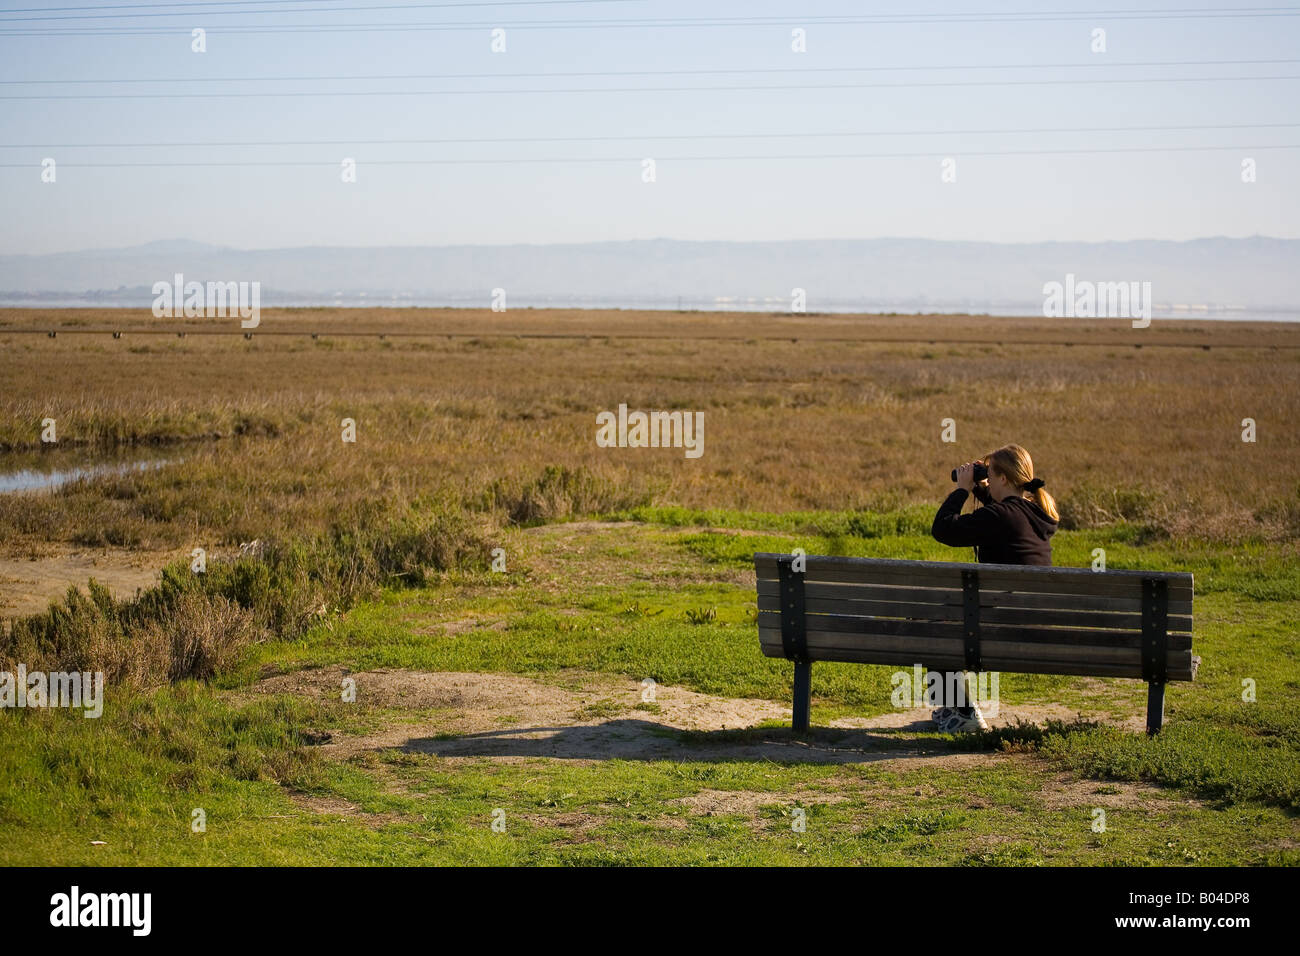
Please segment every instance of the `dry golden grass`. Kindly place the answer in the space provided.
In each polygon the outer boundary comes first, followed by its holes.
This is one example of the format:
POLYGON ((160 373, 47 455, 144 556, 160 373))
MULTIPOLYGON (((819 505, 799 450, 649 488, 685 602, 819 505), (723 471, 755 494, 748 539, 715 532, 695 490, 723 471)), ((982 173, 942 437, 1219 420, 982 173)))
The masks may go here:
POLYGON ((175 336, 176 328, 237 333, 236 320, 157 321, 146 312, 4 310, 0 312, 0 447, 5 471, 36 453, 41 419, 56 418, 62 445, 178 443, 179 464, 71 487, 55 495, 0 496, 0 534, 10 545, 31 538, 145 546, 193 542, 234 543, 426 498, 540 514, 608 510, 643 503, 760 510, 879 508, 941 500, 953 465, 1011 440, 1027 446, 1070 521, 1084 526, 1129 517, 1174 533, 1295 538, 1300 530, 1300 328, 1296 325, 1159 321, 1140 331, 1122 322, 971 317, 797 316, 564 311, 386 310, 266 310, 251 342, 236 334, 175 336), (596 413, 618 407, 704 411, 704 456, 693 461, 674 449, 602 449, 594 441, 596 413), (340 441, 340 419, 357 420, 357 444, 340 441), (1258 443, 1241 442, 1242 418, 1258 422, 1258 443), (957 421, 957 444, 939 438, 944 418, 957 421), (72 331, 128 329, 122 339, 72 331), (568 470, 538 484, 548 465, 568 470), (21 330, 62 329, 57 339, 21 330))

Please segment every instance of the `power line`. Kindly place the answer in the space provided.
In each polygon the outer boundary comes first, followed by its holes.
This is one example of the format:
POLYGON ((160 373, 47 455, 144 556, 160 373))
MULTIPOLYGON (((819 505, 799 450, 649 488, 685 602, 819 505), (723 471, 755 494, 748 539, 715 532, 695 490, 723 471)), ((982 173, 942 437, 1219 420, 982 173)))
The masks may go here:
POLYGON ((151 3, 102 5, 67 7, 18 8, 2 11, 6 13, 20 13, 31 12, 40 13, 91 10, 152 8, 176 7, 183 8, 192 8, 198 6, 235 5, 246 5, 253 6, 271 4, 322 2, 344 2, 344 0, 192 0, 192 2, 176 3, 151 3))
POLYGON ((1095 127, 1054 127, 986 129, 837 131, 691 134, 610 135, 600 136, 435 138, 417 139, 345 139, 254 141, 231 142, 193 141, 111 143, 56 143, 0 144, 0 148, 82 148, 265 147, 343 145, 416 145, 617 142, 661 140, 790 139, 803 139, 845 137, 1022 134, 1178 131, 1297 128, 1300 123, 1261 123, 1257 124, 1237 124, 1095 127))
POLYGON ((1006 86, 1031 86, 1205 82, 1300 80, 1300 75, 1278 75, 1274 76, 1237 76, 1014 80, 919 82, 913 83, 774 84, 758 85, 650 87, 528 88, 461 90, 377 90, 186 93, 171 92, 99 94, 36 94, 0 95, 0 100, 115 100, 138 99, 259 98, 409 96, 443 96, 525 94, 611 94, 685 92, 689 93, 774 91, 791 90, 929 88, 1006 86))
POLYGON ((615 71, 550 71, 546 72, 326 75, 238 77, 191 77, 62 79, 0 80, 0 85, 38 85, 170 83, 328 81, 358 81, 456 79, 506 79, 531 78, 766 74, 804 74, 858 72, 901 72, 924 71, 1045 69, 1111 69, 1180 66, 1278 65, 1300 63, 1300 58, 1278 58, 1274 59, 1147 61, 1125 63, 1057 63, 877 66, 845 67, 695 69, 615 71))
MULTIPOLYGON (((980 157, 1138 153, 1174 153, 1178 152, 1300 149, 1300 144, 1272 144, 1266 145, 1198 146, 1159 146, 1038 150, 954 151, 954 157, 980 157)), ((585 164, 604 163, 635 164, 643 162, 645 157, 602 157, 450 159, 386 160, 361 160, 358 166, 391 166, 585 164)), ((310 160, 306 161, 248 161, 61 163, 61 168, 147 168, 338 167, 338 160, 310 160)), ((777 154, 669 156, 654 157, 656 162, 861 159, 937 157, 943 153, 929 151, 892 153, 777 154)), ((0 163, 0 168, 21 169, 39 168, 31 163, 0 163)))
MULTIPOLYGON (((788 14, 762 16, 641 18, 646 22, 669 23, 694 23, 711 22, 781 24, 792 23, 895 22, 943 22, 1053 20, 1105 17, 1127 19, 1162 19, 1293 15, 1300 12, 1300 7, 1251 7, 1230 6, 1214 8, 1165 8, 1058 11, 974 11, 931 13, 894 13, 815 15, 788 14)), ((642 0, 482 0, 478 2, 424 2, 321 8, 297 8, 289 10, 261 10, 209 11, 198 15, 232 14, 267 15, 323 12, 327 13, 486 6, 547 6, 580 3, 637 2, 642 0)), ((37 8, 0 11, 0 15, 15 13, 45 13, 83 10, 156 8, 193 5, 160 3, 125 5, 114 7, 37 8)), ((120 14, 101 15, 97 13, 85 16, 13 18, 5 22, 22 22, 41 20, 133 19, 147 17, 175 17, 187 14, 120 14)), ((309 0, 263 0, 267 2, 313 2, 309 0)), ((255 0, 237 1, 229 5, 251 5, 255 0)), ((214 6, 223 5, 213 2, 199 5, 214 6)))
MULTIPOLYGON (((219 28, 222 33, 257 34, 323 32, 360 32, 455 31, 503 28, 522 30, 563 30, 635 28, 744 27, 806 25, 857 25, 1063 22, 1104 19, 1122 21, 1200 19, 1204 20, 1291 17, 1300 16, 1300 7, 1277 7, 1273 8, 1207 8, 1198 10, 1033 12, 1008 13, 810 17, 797 15, 766 17, 585 20, 481 21, 356 23, 340 24, 229 25, 219 28)), ((9 31, 0 35, 17 37, 106 36, 166 36, 189 32, 190 25, 149 30, 142 25, 138 28, 107 28, 79 27, 74 29, 9 31)))
MULTIPOLYGON (((474 2, 434 2, 329 8, 300 8, 289 10, 223 10, 192 13, 161 13, 95 14, 64 16, 4 17, 4 14, 16 12, 39 12, 35 10, 13 11, 0 11, 0 23, 84 20, 114 20, 188 16, 280 15, 306 13, 366 12, 434 8, 455 8, 493 6, 549 6, 583 4, 638 3, 646 0, 474 0, 474 2)), ((172 4, 159 4, 156 6, 175 6, 172 4)), ((98 9, 94 8, 66 8, 71 9, 98 9)), ((217 6, 215 2, 207 6, 217 6)))

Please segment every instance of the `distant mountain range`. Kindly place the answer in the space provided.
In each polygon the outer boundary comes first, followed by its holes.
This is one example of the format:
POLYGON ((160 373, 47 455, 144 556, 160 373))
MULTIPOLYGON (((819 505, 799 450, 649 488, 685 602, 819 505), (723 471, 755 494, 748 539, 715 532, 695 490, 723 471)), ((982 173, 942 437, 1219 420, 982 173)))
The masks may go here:
POLYGON ((185 240, 161 241, 131 248, 34 255, 0 255, 0 304, 149 306, 153 284, 183 274, 187 281, 260 281, 263 305, 489 305, 494 289, 506 289, 507 305, 789 310, 793 289, 805 289, 807 311, 963 311, 1039 315, 1045 282, 1063 281, 1068 273, 1092 282, 1150 282, 1156 314, 1300 319, 1300 240, 1253 237, 1169 241, 998 243, 912 239, 826 240, 759 242, 651 240, 545 245, 402 247, 310 247, 242 251, 185 240))

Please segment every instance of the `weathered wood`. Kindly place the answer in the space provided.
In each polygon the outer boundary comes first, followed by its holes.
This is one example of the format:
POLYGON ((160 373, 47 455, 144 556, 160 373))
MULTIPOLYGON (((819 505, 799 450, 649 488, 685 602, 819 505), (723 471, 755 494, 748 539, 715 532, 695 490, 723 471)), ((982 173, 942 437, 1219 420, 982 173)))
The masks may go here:
MULTIPOLYGON (((954 569, 960 570, 967 562, 939 562, 910 560, 809 555, 804 559, 807 571, 836 569, 845 570, 863 577, 861 569, 871 567, 873 574, 896 574, 904 577, 923 576, 931 573, 948 574, 954 569)), ((1187 572, 1173 572, 1118 570, 1094 572, 1089 568, 1075 568, 1054 566, 979 564, 980 571, 1005 571, 1027 576, 1071 577, 1129 578, 1138 582, 1150 578, 1165 580, 1171 587, 1176 583, 1190 584, 1193 576, 1187 572)), ((753 558, 757 569, 770 568, 774 573, 777 559, 789 555, 774 553, 756 553, 753 558)))
MULTIPOLYGON (((1031 593, 1141 598, 1141 579, 1111 576, 1114 572, 1079 572, 1086 576, 1054 578, 1042 575, 1024 576, 1019 572, 992 570, 990 565, 979 565, 981 590, 1031 593)), ((960 573, 939 574, 935 572, 925 576, 907 576, 892 570, 882 572, 874 568, 866 574, 849 569, 809 569, 804 577, 807 584, 875 584, 930 588, 960 591, 960 573)), ((1181 583, 1169 584, 1170 601, 1192 601, 1192 586, 1181 583)), ((759 580, 776 580, 762 573, 759 580)))
MULTIPOLYGON (((964 659, 960 638, 942 637, 903 637, 886 634, 861 635, 819 630, 811 622, 807 635, 808 656, 814 660, 830 659, 824 655, 842 650, 865 649, 885 651, 893 655, 896 663, 908 663, 909 655, 935 653, 964 659)), ((1040 642, 997 639, 986 639, 981 642, 984 654, 1010 659, 1019 656, 1028 659, 1131 665, 1135 676, 1141 676, 1141 648, 1132 646, 1066 645, 1040 642)), ((1190 673, 1191 651, 1170 649, 1169 658, 1171 673, 1190 673)), ((762 643, 769 643, 769 638, 761 636, 762 643)))
MULTIPOLYGON (((926 650, 899 651, 859 647, 818 647, 813 657, 815 661, 858 663, 905 668, 918 664, 932 670, 956 671, 965 670, 965 656, 961 651, 950 653, 926 650)), ((1140 661, 1134 665, 1101 661, 1059 661, 1042 658, 1008 657, 986 653, 981 662, 985 672, 1023 673, 1141 679, 1140 661)), ((1199 659, 1192 655, 1191 661, 1177 661, 1171 653, 1169 680, 1194 681, 1199 659)), ((763 643, 760 650, 766 656, 780 659, 784 656, 779 644, 763 643)))
MULTIPOLYGON (((960 588, 935 588, 909 587, 897 584, 885 584, 838 582, 805 581, 805 595, 807 599, 825 599, 832 600, 855 599, 906 602, 941 603, 952 603, 956 594, 955 603, 960 607, 960 588)), ((757 582, 758 593, 765 596, 777 593, 777 582, 759 578, 757 582)))
MULTIPOLYGON (((841 617, 825 615, 809 615, 806 620, 808 629, 855 635, 883 635, 922 638, 932 637, 960 639, 963 632, 960 623, 857 617, 841 617)), ((759 626, 779 625, 779 615, 764 611, 759 614, 759 626)))
MULTIPOLYGON (((980 621, 1030 627, 1076 626, 1140 632, 1142 619, 1140 612, 1125 612, 1064 610, 1042 608, 988 607, 981 604, 980 621)), ((894 617, 915 620, 938 621, 962 621, 962 607, 948 603, 928 604, 914 601, 900 602, 812 597, 806 599, 805 607, 808 614, 833 614, 849 616, 894 617)), ((1191 633, 1191 615, 1169 615, 1168 628, 1171 633, 1191 633)), ((774 595, 759 593, 757 602, 759 611, 780 611, 780 599, 774 595)))
MULTIPOLYGON (((1047 608, 1065 610, 1093 610, 1141 614, 1140 589, 1127 596, 1074 593, 1070 594, 992 590, 981 585, 980 607, 1047 608)), ((961 607, 961 588, 930 588, 883 584, 842 582, 805 582, 805 593, 808 600, 858 600, 905 603, 910 602, 961 607)), ((1175 616, 1191 616, 1193 604, 1189 601, 1170 601, 1169 612, 1175 616)), ((778 582, 761 579, 756 580, 759 597, 778 595, 778 582)))
MULTIPOLYGON (((1050 627, 1038 627, 996 624, 981 624, 981 633, 987 639, 1051 643, 1064 645, 1140 647, 1141 632, 1121 629, 1050 627)), ((1169 649, 1190 650, 1192 638, 1187 634, 1168 634, 1169 649)))
MULTIPOLYGON (((893 635, 851 635, 822 631, 809 631, 809 658, 816 660, 829 659, 822 656, 826 651, 861 649, 886 651, 894 655, 896 661, 904 662, 908 655, 933 653, 963 658, 960 638, 914 637, 901 638, 893 635)), ((761 634, 761 643, 766 646, 772 642, 772 630, 764 628, 761 634)), ((779 631, 776 636, 776 646, 780 648, 779 631)))
MULTIPOLYGON (((980 623, 983 639, 996 639, 1050 644, 1141 648, 1141 630, 1092 628, 1042 627, 980 623)), ((807 628, 852 635, 879 635, 952 638, 963 633, 960 621, 938 621, 842 615, 810 614, 806 618, 807 628)), ((1169 649, 1188 650, 1191 646, 1191 636, 1186 634, 1168 634, 1169 649)), ((758 623, 764 627, 779 626, 779 613, 769 610, 759 610, 758 623)))
MULTIPOLYGON (((1142 581, 1149 578, 1165 580, 1170 601, 1191 601, 1193 592, 1193 576, 1185 573, 1131 571, 1094 572, 1089 569, 979 564, 980 589, 1049 593, 1127 596, 1140 596, 1142 581)), ((805 583, 895 583, 907 586, 924 586, 960 590, 962 568, 970 566, 958 563, 914 562, 806 556, 805 583)), ((756 554, 754 560, 758 580, 777 580, 776 555, 756 554)))
MULTIPOLYGON (((851 599, 843 600, 820 598, 806 598, 806 609, 808 613, 890 617, 902 617, 911 619, 943 621, 962 620, 962 607, 948 604, 928 604, 917 602, 898 602, 851 599)), ((780 611, 780 601, 776 596, 760 593, 757 598, 759 611, 780 611)))
MULTIPOLYGON (((1065 595, 1060 594, 997 590, 981 587, 981 606, 1017 608, 1049 608, 1065 610, 1091 610, 1136 613, 1141 613, 1141 601, 1139 597, 1076 593, 1065 595)), ((1190 616, 1193 612, 1192 600, 1170 601, 1169 614, 1190 616)))
MULTIPOLYGON (((1141 631, 1142 617, 1140 613, 1041 608, 986 607, 981 605, 981 621, 1004 624, 1039 627, 1062 627, 1067 626, 1141 631)), ((1191 615, 1169 615, 1167 619, 1169 632, 1191 632, 1191 615)))

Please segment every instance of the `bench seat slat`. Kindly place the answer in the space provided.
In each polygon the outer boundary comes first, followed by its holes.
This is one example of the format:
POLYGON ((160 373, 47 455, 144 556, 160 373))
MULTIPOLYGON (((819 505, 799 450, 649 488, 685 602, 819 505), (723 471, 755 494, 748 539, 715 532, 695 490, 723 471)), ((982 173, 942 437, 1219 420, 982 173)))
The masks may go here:
MULTIPOLYGON (((989 671, 1139 678, 1143 675, 1140 649, 1093 647, 1066 648, 1060 646, 988 640, 982 644, 982 670, 989 671), (1085 651, 1082 655, 1067 656, 1069 650, 1085 651)), ((961 641, 951 639, 875 636, 863 641, 856 636, 810 629, 807 633, 809 655, 813 660, 867 663, 904 667, 918 662, 932 669, 965 670, 961 641)), ((1195 677, 1194 657, 1189 650, 1175 651, 1171 649, 1168 660, 1168 680, 1189 681, 1195 677)), ((784 657, 779 631, 765 628, 760 631, 762 653, 771 657, 784 657)))
MULTIPOLYGON (((1069 609, 994 607, 981 606, 980 619, 982 623, 1037 627, 1068 626, 1140 631, 1142 624, 1141 610, 1126 612, 1090 611, 1069 609)), ((861 600, 835 600, 805 596, 807 614, 834 614, 852 616, 890 617, 927 621, 963 621, 963 608, 959 603, 926 604, 861 600)), ((1168 615, 1167 628, 1169 632, 1191 633, 1191 615, 1168 615)), ((758 593, 758 607, 760 611, 780 611, 781 601, 779 595, 758 593)))
MULTIPOLYGON (((981 646, 989 640, 1002 640, 1047 645, 1141 648, 1141 630, 1117 630, 1066 628, 1043 628, 981 623, 981 646)), ((964 633, 961 621, 925 621, 839 615, 809 614, 806 619, 808 629, 851 635, 885 635, 912 638, 937 638, 960 640, 964 633)), ((1170 633, 1167 644, 1171 650, 1191 649, 1191 635, 1170 633)), ((760 610, 758 617, 760 627, 780 628, 780 612, 760 610)))
MULTIPOLYGON (((990 566, 971 563, 965 567, 978 570, 981 590, 1125 597, 1141 597, 1141 578, 1110 578, 1112 572, 1085 572, 1089 577, 1059 577, 1041 576, 1027 577, 999 570, 990 570, 990 566)), ((876 575, 874 571, 867 573, 849 570, 809 568, 805 575, 805 583, 832 584, 894 584, 900 586, 927 587, 960 591, 961 583, 960 569, 944 576, 910 577, 899 574, 876 575)), ((1191 601, 1193 592, 1191 584, 1172 582, 1167 586, 1170 601, 1191 601)), ((758 581, 778 580, 774 571, 771 575, 760 572, 758 581)))
MULTIPOLYGON (((1124 612, 1140 614, 1142 603, 1140 592, 1127 597, 1084 594, 1061 594, 990 590, 981 587, 980 607, 1050 608, 1064 610, 1091 610, 1124 612)), ((941 589, 872 584, 805 582, 806 600, 860 600, 886 602, 936 603, 962 607, 962 593, 959 588, 941 589)), ((779 596, 779 582, 759 579, 756 584, 759 597, 779 596)), ((1191 616, 1192 601, 1169 601, 1169 614, 1175 616, 1191 616)))
MULTIPOLYGON (((968 562, 942 562, 807 555, 806 562, 807 571, 846 571, 857 579, 865 579, 876 575, 917 578, 949 575, 955 570, 959 572, 968 562)), ((1170 586, 1192 583, 1193 575, 1188 572, 1176 572, 1121 570, 1094 572, 1087 568, 1076 568, 1022 565, 980 564, 981 569, 1011 572, 1019 575, 1056 577, 1067 576, 1121 578, 1130 578, 1137 581, 1147 578, 1166 580, 1170 586)), ((774 553, 756 553, 754 557, 755 567, 761 571, 769 569, 775 577, 776 560, 790 555, 774 553)))
MULTIPOLYGON (((1169 600, 1191 602, 1193 591, 1193 575, 1183 573, 1120 571, 1093 572, 1089 569, 920 562, 890 562, 871 559, 833 559, 808 556, 804 583, 895 584, 906 586, 960 589, 963 569, 978 569, 981 589, 1027 592, 1140 597, 1143 579, 1154 578, 1166 581, 1169 600)), ((759 581, 777 581, 778 575, 775 556, 755 555, 756 576, 759 581)))

